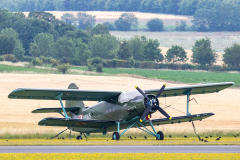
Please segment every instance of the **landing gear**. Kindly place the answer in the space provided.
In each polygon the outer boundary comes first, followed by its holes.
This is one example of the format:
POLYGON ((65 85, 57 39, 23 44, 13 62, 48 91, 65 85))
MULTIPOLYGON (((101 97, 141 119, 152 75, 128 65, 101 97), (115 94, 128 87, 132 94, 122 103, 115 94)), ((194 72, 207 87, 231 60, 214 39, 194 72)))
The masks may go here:
POLYGON ((157 132, 156 140, 163 140, 164 139, 164 135, 162 131, 158 131, 160 132, 157 132))
POLYGON ((83 139, 82 134, 81 132, 81 135, 77 136, 76 140, 77 139, 78 140, 82 140, 83 139))
POLYGON ((114 132, 112 136, 112 140, 119 140, 120 138, 120 136, 118 132, 114 132))

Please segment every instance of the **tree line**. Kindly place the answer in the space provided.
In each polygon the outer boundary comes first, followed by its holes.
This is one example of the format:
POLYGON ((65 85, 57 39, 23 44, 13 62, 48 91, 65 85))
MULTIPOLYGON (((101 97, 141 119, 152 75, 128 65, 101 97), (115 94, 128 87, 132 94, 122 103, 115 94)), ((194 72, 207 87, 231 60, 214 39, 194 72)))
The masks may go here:
MULTIPOLYGON (((41 61, 50 62, 55 65, 57 61, 64 63, 70 63, 74 65, 94 65, 103 59, 114 60, 113 63, 117 62, 116 59, 124 60, 129 62, 130 66, 134 66, 135 61, 141 62, 146 61, 150 61, 154 63, 162 63, 165 58, 165 62, 175 64, 179 62, 185 63, 187 59, 187 54, 181 46, 172 46, 167 52, 165 57, 162 55, 159 41, 155 39, 148 39, 144 36, 135 36, 127 40, 123 39, 119 39, 109 33, 108 25, 98 24, 94 26, 87 26, 86 30, 78 29, 72 25, 56 19, 52 14, 44 12, 31 12, 27 18, 22 12, 11 13, 6 10, 0 10, 0 55, 4 55, 5 60, 10 59, 14 61, 31 61, 35 64, 40 64, 41 61)), ((194 63, 202 65, 212 65, 215 63, 218 56, 215 51, 211 47, 211 41, 208 37, 203 39, 197 40, 192 48, 193 54, 191 60, 194 63)), ((238 44, 233 44, 233 46, 226 48, 223 59, 226 64, 230 66, 239 67, 240 48, 238 44)), ((80 17, 86 14, 82 12, 80 17)), ((125 14, 124 12, 120 18, 125 14)))
POLYGON ((188 15, 193 16, 193 22, 192 30, 199 31, 240 31, 240 2, 237 0, 17 0, 1 0, 0 4, 0 8, 4 8, 15 12, 22 11, 129 11, 136 11, 143 12, 160 13, 182 15, 188 15))

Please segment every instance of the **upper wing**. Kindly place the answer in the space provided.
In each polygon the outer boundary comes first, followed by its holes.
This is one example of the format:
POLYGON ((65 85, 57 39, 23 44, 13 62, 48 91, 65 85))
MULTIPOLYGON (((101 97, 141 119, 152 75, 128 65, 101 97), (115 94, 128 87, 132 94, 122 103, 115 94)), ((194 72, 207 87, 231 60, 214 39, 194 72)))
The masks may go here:
POLYGON ((18 88, 11 92, 8 96, 8 98, 23 99, 39 99, 54 100, 59 99, 55 97, 61 94, 63 94, 61 98, 63 100, 68 100, 95 101, 105 101, 115 97, 121 94, 123 92, 119 91, 107 91, 91 90, 87 90, 67 89, 47 89, 27 88, 18 88))
MULTIPOLYGON (((193 85, 177 87, 173 87, 165 88, 160 97, 165 97, 178 96, 185 95, 188 91, 192 90, 192 91, 191 95, 196 94, 201 94, 210 93, 219 92, 219 91, 229 87, 235 84, 233 83, 235 82, 225 82, 221 83, 211 83, 207 84, 193 85)), ((155 95, 158 93, 159 89, 159 88, 157 89, 152 89, 144 90, 144 92, 149 92, 155 95)))

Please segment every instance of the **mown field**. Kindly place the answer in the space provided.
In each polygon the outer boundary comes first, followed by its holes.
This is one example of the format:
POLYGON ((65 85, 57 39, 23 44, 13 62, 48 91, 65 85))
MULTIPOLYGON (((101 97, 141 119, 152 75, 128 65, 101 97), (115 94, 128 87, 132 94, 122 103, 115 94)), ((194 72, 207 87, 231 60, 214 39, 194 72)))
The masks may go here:
POLYGON ((196 160, 217 159, 236 160, 240 158, 240 154, 236 153, 59 153, 50 153, 52 154, 46 153, 37 153, 33 154, 29 153, 3 153, 5 154, 0 154, 0 159, 5 159, 9 160, 16 159, 22 159, 29 160, 36 159, 34 160, 43 159, 73 159, 90 160, 88 159, 95 160, 106 160, 104 159, 111 160, 121 159, 128 160, 136 159, 141 160, 167 160, 171 159, 178 160, 192 160, 192 159, 196 160))
POLYGON ((111 35, 124 39, 129 39, 135 36, 136 35, 140 36, 144 35, 145 36, 149 39, 156 39, 160 42, 160 47, 164 47, 171 48, 171 46, 176 45, 183 47, 185 49, 191 49, 197 39, 198 40, 207 37, 211 38, 211 39, 212 48, 217 52, 224 52, 225 47, 229 47, 234 43, 239 43, 240 41, 240 32, 142 32, 134 31, 126 32, 114 31, 110 31, 111 35))

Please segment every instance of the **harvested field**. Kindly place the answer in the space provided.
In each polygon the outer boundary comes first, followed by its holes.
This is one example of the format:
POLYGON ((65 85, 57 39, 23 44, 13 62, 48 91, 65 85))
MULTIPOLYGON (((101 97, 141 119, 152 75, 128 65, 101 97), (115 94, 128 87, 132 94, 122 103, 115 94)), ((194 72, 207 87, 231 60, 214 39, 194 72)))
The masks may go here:
MULTIPOLYGON (((149 19, 156 18, 158 18, 163 20, 165 25, 175 25, 176 21, 179 21, 183 20, 187 22, 187 24, 191 24, 192 17, 190 16, 185 16, 166 14, 147 13, 137 12, 128 12, 128 13, 132 13, 138 18, 140 26, 141 25, 145 25, 149 19)), ((86 14, 93 15, 91 16, 96 16, 96 19, 97 23, 101 23, 106 21, 113 22, 119 18, 122 13, 126 13, 126 12, 107 11, 86 11, 86 14)), ((58 19, 61 19, 61 16, 66 13, 70 13, 74 15, 76 17, 78 12, 81 12, 79 11, 45 11, 52 14, 58 19)), ((22 12, 27 16, 29 12, 22 12)))
MULTIPOLYGON (((31 111, 37 108, 60 107, 60 103, 57 101, 35 100, 16 100, 7 98, 8 94, 13 90, 20 87, 39 88, 67 88, 70 83, 76 83, 80 89, 99 90, 113 90, 128 91, 129 89, 128 78, 131 86, 131 90, 134 90, 135 84, 143 89, 157 88, 163 85, 163 82, 146 79, 127 77, 116 77, 114 76, 110 77, 74 75, 35 74, 13 74, 1 73, 0 86, 1 90, 0 97, 0 106, 1 110, 0 115, 0 136, 7 133, 16 134, 22 134, 58 132, 63 130, 63 128, 55 127, 41 127, 36 124, 43 118, 48 117, 62 117, 58 114, 32 114, 31 111)), ((239 117, 240 109, 238 95, 240 94, 240 90, 236 89, 227 89, 218 93, 209 94, 192 96, 191 98, 195 98, 199 104, 197 104, 193 101, 190 102, 190 112, 193 114, 200 113, 213 112, 217 114, 203 121, 197 121, 195 125, 200 133, 216 131, 231 132, 239 132, 239 123, 240 119, 239 117)), ((179 100, 171 106, 183 112, 169 108, 165 110, 172 116, 179 116, 185 114, 186 97, 174 97, 172 98, 160 99, 161 103, 168 105, 172 103, 172 101, 179 99, 179 100)), ((193 132, 191 123, 184 123, 180 124, 177 124, 161 126, 157 127, 157 130, 162 130, 166 133, 173 133, 193 132)), ((181 86, 185 84, 175 84, 167 83, 167 87, 181 86)), ((152 118, 156 118, 163 117, 160 113, 156 112, 152 118)), ((139 133, 140 131, 135 129, 131 129, 130 132, 135 133, 139 133)), ((89 106, 96 102, 85 102, 89 106)))

